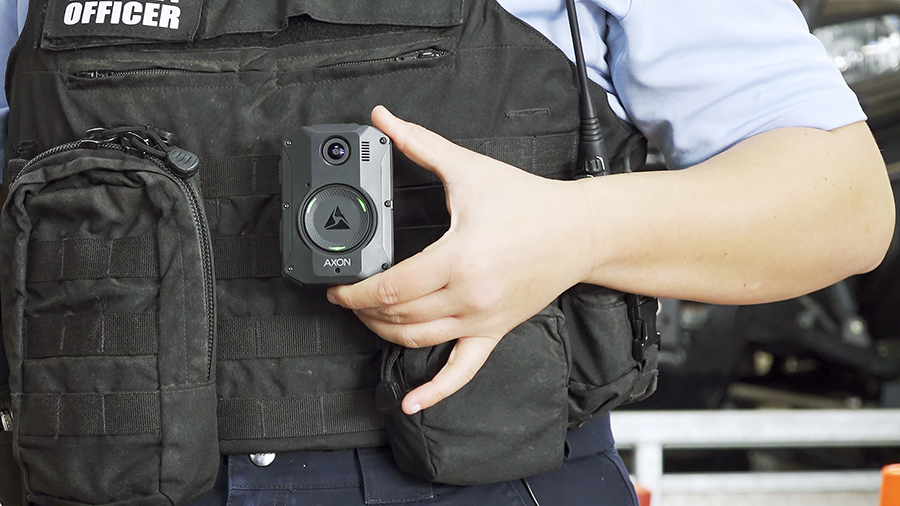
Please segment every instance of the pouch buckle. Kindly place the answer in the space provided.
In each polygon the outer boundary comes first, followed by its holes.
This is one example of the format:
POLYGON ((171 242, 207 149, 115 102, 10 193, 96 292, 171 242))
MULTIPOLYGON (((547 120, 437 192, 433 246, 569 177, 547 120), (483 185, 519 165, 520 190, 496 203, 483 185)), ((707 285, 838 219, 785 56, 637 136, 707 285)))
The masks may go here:
POLYGON ((628 315, 631 325, 633 338, 632 345, 632 357, 641 364, 645 363, 647 349, 660 343, 660 334, 657 329, 656 318, 659 305, 657 298, 632 294, 627 294, 625 299, 628 309, 628 315))

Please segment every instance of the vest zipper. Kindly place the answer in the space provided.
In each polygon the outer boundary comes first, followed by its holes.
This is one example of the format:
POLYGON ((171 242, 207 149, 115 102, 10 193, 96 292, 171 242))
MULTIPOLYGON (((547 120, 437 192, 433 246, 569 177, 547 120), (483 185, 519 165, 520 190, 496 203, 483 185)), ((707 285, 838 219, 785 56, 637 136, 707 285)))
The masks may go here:
MULTIPOLYGON (((345 62, 324 65, 317 68, 335 68, 389 62, 408 62, 422 60, 435 60, 450 54, 450 51, 440 49, 432 47, 412 51, 396 56, 345 62)), ((112 70, 88 70, 76 71, 71 74, 72 77, 84 79, 100 79, 130 76, 143 76, 198 73, 190 70, 153 68, 154 69, 112 70)))
MULTIPOLYGON (((188 174, 176 172, 156 154, 143 150, 144 158, 159 168, 175 182, 186 196, 199 237, 204 284, 204 303, 207 322, 207 382, 212 377, 213 352, 215 337, 215 289, 211 242, 208 226, 202 208, 202 202, 193 184, 188 181, 195 173, 188 174)), ((86 138, 60 145, 43 152, 32 159, 23 167, 10 184, 9 193, 13 191, 15 185, 23 175, 30 171, 39 162, 51 156, 67 151, 78 149, 103 149, 129 153, 129 149, 121 144, 114 142, 115 138, 100 140, 86 138)), ((102 128, 91 133, 102 134, 102 128)))

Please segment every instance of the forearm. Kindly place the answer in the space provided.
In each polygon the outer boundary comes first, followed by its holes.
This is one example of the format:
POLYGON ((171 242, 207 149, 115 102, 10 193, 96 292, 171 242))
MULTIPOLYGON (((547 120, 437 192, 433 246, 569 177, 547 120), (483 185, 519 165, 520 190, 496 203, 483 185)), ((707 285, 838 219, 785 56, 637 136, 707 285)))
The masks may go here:
POLYGON ((637 293, 733 304, 781 299, 807 292, 875 266, 883 256, 892 236, 894 214, 891 190, 882 161, 866 127, 861 123, 830 132, 806 129, 779 129, 751 138, 709 161, 681 171, 623 174, 576 181, 558 181, 541 178, 455 145, 431 132, 391 116, 384 108, 373 110, 373 124, 394 139, 395 145, 415 162, 438 175, 444 183, 452 223, 447 233, 424 251, 355 285, 334 287, 327 292, 330 302, 355 310, 362 321, 384 339, 411 348, 458 340, 448 361, 433 380, 407 394, 402 405, 407 414, 432 405, 466 385, 508 331, 538 312, 566 289, 581 281, 637 293))
POLYGON ((889 245, 894 223, 893 199, 883 163, 865 124, 858 123, 832 131, 801 128, 779 129, 760 134, 701 164, 679 171, 640 173, 579 181, 587 216, 592 216, 588 244, 593 252, 586 281, 638 293, 730 304, 756 303, 787 298, 821 288, 846 277, 872 269, 879 263, 889 245))

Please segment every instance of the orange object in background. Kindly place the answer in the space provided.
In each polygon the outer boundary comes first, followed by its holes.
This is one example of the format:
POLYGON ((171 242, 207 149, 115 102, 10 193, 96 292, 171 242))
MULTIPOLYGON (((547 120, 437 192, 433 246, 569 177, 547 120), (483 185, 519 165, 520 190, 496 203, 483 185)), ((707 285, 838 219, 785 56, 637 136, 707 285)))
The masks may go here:
MULTIPOLYGON (((640 506, 650 506, 651 492, 646 488, 635 482, 633 482, 634 486, 640 506)), ((896 505, 900 506, 900 502, 896 505)))
POLYGON ((882 470, 882 483, 880 491, 880 497, 879 506, 900 506, 900 464, 886 465, 882 470))

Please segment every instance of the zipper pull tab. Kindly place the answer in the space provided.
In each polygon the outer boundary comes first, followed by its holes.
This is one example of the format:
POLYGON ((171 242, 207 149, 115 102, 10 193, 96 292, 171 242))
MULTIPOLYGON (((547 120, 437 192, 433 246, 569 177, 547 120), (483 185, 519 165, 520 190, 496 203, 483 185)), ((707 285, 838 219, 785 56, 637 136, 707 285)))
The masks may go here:
POLYGON ((421 59, 433 59, 438 58, 448 53, 446 51, 435 48, 424 49, 418 50, 396 57, 396 61, 407 61, 421 59))
POLYGON ((172 170, 174 174, 183 179, 188 179, 196 175, 199 169, 199 157, 191 152, 181 148, 175 147, 167 151, 165 157, 165 164, 172 170))
POLYGON ((108 77, 112 75, 112 71, 94 70, 90 70, 86 71, 77 71, 71 75, 77 78, 92 79, 108 77))
POLYGON ((5 409, 0 410, 0 425, 2 425, 2 431, 9 432, 13 430, 13 419, 10 411, 4 408, 5 409))

